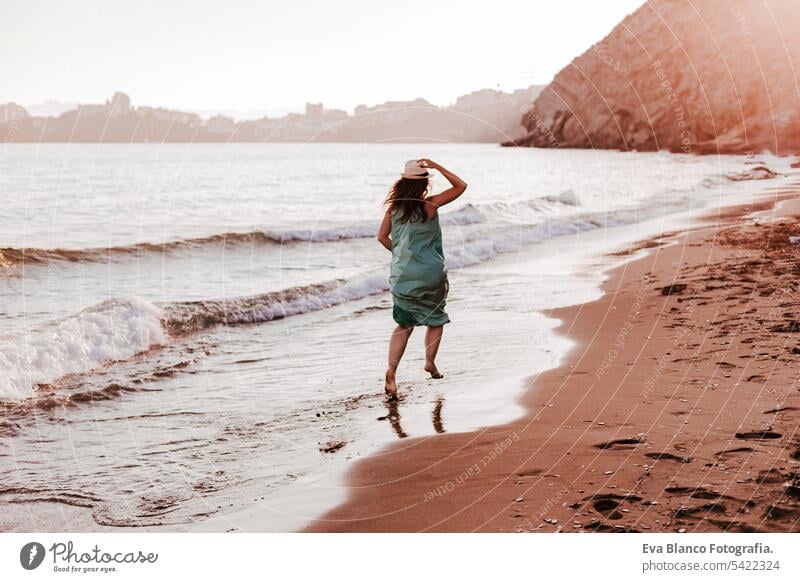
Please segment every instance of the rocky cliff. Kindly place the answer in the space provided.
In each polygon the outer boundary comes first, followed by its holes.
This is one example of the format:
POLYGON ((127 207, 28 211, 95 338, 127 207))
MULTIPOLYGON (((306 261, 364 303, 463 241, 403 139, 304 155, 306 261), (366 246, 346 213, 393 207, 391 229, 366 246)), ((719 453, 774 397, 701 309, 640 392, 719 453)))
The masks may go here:
POLYGON ((605 38, 569 64, 538 97, 522 121, 529 134, 516 144, 529 146, 653 150, 662 149, 690 153, 727 153, 769 150, 781 154, 800 153, 800 0, 648 0, 640 9, 626 18, 605 38))

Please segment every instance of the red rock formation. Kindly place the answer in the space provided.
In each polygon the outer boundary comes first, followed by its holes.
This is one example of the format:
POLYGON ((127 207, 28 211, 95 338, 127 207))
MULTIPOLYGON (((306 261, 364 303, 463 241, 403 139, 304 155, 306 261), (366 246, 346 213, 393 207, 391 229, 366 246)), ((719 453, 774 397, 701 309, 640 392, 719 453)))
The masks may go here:
POLYGON ((532 146, 652 150, 663 149, 691 153, 739 152, 768 150, 781 154, 800 152, 800 0, 648 0, 640 9, 626 18, 605 38, 569 64, 540 95, 522 121, 529 135, 518 143, 532 146))

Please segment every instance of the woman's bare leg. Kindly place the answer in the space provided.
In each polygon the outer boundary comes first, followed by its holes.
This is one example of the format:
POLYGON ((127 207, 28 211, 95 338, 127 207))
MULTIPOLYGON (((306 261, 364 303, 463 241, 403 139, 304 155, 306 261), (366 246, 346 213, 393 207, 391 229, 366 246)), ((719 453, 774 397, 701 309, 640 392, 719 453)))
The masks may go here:
POLYGON ((385 377, 385 391, 391 399, 397 397, 396 370, 403 356, 409 338, 413 330, 413 326, 406 326, 398 325, 392 333, 389 346, 388 365, 385 377))
POLYGON ((427 327, 425 339, 425 345, 426 357, 425 370, 431 374, 432 378, 438 379, 444 377, 439 372, 436 366, 435 361, 443 333, 444 326, 427 327))

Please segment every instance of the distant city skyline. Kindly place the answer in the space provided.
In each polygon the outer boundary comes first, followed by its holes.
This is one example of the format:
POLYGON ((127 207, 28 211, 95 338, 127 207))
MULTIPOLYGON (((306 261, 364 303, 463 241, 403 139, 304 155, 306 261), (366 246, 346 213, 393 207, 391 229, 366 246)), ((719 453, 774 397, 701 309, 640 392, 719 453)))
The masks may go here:
POLYGON ((69 103, 100 103, 116 90, 127 92, 139 104, 195 111, 272 111, 274 115, 301 110, 306 102, 324 102, 326 106, 352 111, 355 106, 422 97, 441 107, 453 103, 458 96, 483 87, 509 91, 547 82, 570 61, 608 33, 618 21, 641 5, 644 0, 617 0, 601 3, 567 0, 549 4, 504 0, 491 3, 428 3, 415 0, 390 6, 363 0, 272 2, 238 0, 106 2, 102 0, 32 3, 21 0, 0 0, 0 65, 4 73, 0 101, 32 106, 52 100, 69 103))
POLYGON ((128 94, 116 92, 102 103, 80 104, 63 111, 54 103, 42 107, 45 112, 29 111, 17 103, 0 104, 0 141, 19 143, 168 143, 241 142, 353 142, 424 141, 474 143, 514 143, 525 136, 522 124, 522 112, 528 110, 544 86, 532 86, 509 93, 488 89, 477 90, 461 96, 449 107, 439 107, 422 98, 409 101, 392 100, 375 106, 358 105, 351 116, 345 109, 328 108, 322 103, 306 103, 303 112, 271 117, 262 116, 252 119, 237 119, 220 114, 208 115, 145 105, 136 106, 128 94))
MULTIPOLYGON (((264 116, 275 117, 280 117, 290 113, 299 113, 304 110, 306 103, 301 103, 294 107, 263 108, 255 109, 237 109, 233 108, 211 109, 204 109, 188 107, 164 108, 173 109, 179 109, 195 113, 204 117, 208 117, 219 114, 228 116, 237 120, 256 119, 264 116)), ((61 101, 57 99, 49 99, 39 103, 17 103, 26 109, 31 115, 45 116, 56 116, 63 112, 75 109, 84 103, 61 101)), ((162 104, 133 102, 135 106, 161 107, 162 104)), ((102 103, 103 98, 92 101, 96 103, 102 103)))
MULTIPOLYGON (((155 103, 141 103, 136 101, 135 96, 131 96, 133 106, 140 107, 150 107, 184 111, 194 113, 206 118, 217 115, 224 115, 237 121, 254 120, 264 117, 281 117, 293 113, 302 113, 307 110, 309 105, 313 105, 313 101, 306 101, 293 107, 263 108, 242 110, 233 108, 212 109, 184 108, 174 108, 155 103)), ((107 100, 108 96, 89 103, 68 102, 50 99, 40 103, 30 104, 14 102, 26 109, 31 116, 56 117, 62 113, 73 110, 83 105, 100 104, 107 100)), ((322 101, 317 102, 327 110, 334 109, 341 109, 352 115, 358 108, 363 106, 372 107, 381 105, 395 99, 389 99, 380 103, 359 103, 350 107, 333 107, 322 101)), ((454 104, 465 95, 490 90, 495 90, 495 88, 484 87, 474 89, 456 97, 451 102, 443 104, 430 103, 442 107, 446 107, 454 104)), ((528 90, 536 85, 525 87, 513 88, 505 92, 510 94, 516 92, 528 90)), ((424 99, 430 102, 425 95, 419 95, 414 99, 424 99)))

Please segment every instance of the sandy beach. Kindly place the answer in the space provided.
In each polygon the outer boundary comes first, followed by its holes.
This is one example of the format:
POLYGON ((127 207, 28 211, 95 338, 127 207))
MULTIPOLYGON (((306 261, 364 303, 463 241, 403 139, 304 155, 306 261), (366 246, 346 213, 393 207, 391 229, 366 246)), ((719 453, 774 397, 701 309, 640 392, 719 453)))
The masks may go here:
POLYGON ((800 302, 797 297, 797 248, 789 238, 799 234, 800 201, 797 186, 746 205, 713 212, 689 230, 642 242, 628 251, 644 254, 612 272, 598 301, 547 313, 562 321, 558 331, 577 343, 560 367, 531 378, 521 402, 528 414, 514 422, 473 432, 403 440, 356 464, 349 477, 350 499, 309 526, 306 531, 403 532, 440 531, 643 532, 783 532, 800 530, 800 442, 797 432, 800 404, 797 363, 800 359, 800 302))
POLYGON ((640 0, 468 3, 406 2, 392 10, 364 2, 205 2, 200 6, 83 0, 69 3, 4 1, 0 40, 7 55, 0 98, 0 550, 0 582, 29 576, 114 574, 116 580, 287 577, 511 579, 520 575, 519 557, 531 555, 535 577, 626 582, 662 575, 697 580, 733 572, 800 580, 795 539, 800 524, 800 0, 640 0))

